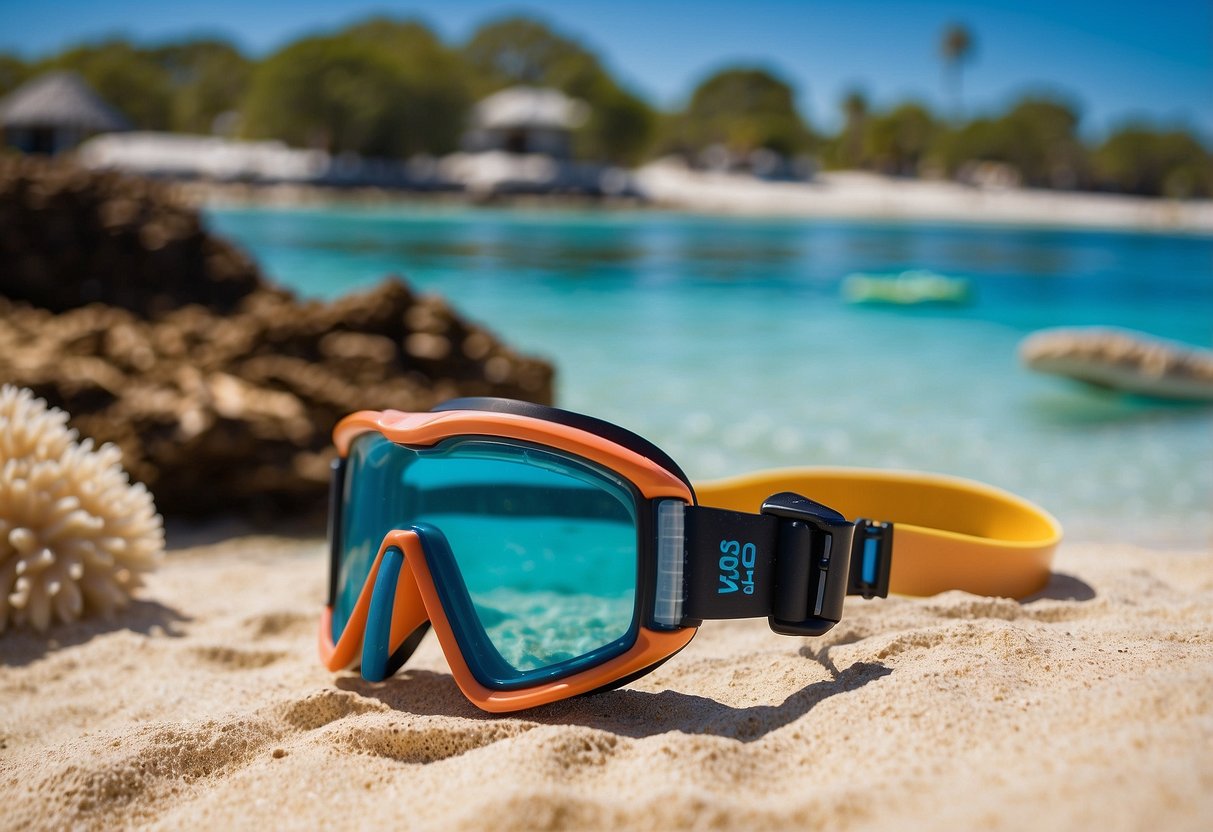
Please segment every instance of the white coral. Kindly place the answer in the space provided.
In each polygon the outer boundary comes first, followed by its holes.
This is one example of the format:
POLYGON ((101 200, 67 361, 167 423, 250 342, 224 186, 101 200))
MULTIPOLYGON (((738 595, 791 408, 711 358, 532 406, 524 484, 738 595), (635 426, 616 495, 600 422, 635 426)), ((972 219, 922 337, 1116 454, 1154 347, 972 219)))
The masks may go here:
POLYGON ((0 388, 0 634, 10 622, 44 631, 55 617, 67 623, 87 612, 109 613, 128 604, 131 591, 142 585, 140 574, 152 569, 162 557, 164 545, 163 523, 145 486, 131 483, 120 465, 121 451, 110 443, 95 449, 91 438, 78 442, 76 431, 67 429, 67 414, 34 397, 30 391, 7 385, 0 388))

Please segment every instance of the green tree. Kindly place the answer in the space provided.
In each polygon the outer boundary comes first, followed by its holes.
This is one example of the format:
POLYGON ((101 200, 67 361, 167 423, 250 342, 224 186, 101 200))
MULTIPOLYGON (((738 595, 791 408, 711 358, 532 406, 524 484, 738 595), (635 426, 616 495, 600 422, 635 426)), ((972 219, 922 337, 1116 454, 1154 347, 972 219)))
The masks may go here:
MULTIPOLYGON (((433 32, 423 22, 407 19, 403 20, 377 15, 353 24, 336 34, 350 37, 369 47, 395 54, 401 61, 403 66, 412 66, 413 59, 448 61, 450 53, 433 32)), ((444 65, 435 69, 450 69, 444 65)))
POLYGON ((652 108, 640 98, 620 88, 604 77, 599 87, 589 99, 590 115, 587 124, 575 137, 575 149, 580 157, 626 165, 637 164, 647 155, 656 132, 656 117, 652 108))
POLYGON ((77 72, 103 99, 123 113, 138 129, 165 130, 171 128, 174 91, 169 73, 145 50, 140 50, 121 39, 75 47, 35 67, 39 72, 51 69, 65 69, 77 72))
POLYGON ((1086 152, 1077 134, 1079 115, 1073 106, 1063 101, 1048 98, 1028 97, 1020 101, 1001 117, 976 119, 941 136, 933 151, 949 172, 955 172, 967 161, 996 161, 1013 165, 1029 185, 1070 188, 1082 184, 1086 177, 1086 152))
POLYGON ((0 97, 5 95, 25 81, 29 74, 29 69, 25 62, 16 56, 8 53, 0 53, 0 97))
POLYGON ((519 84, 557 88, 572 96, 587 98, 597 92, 595 88, 605 73, 597 57, 574 40, 553 30, 543 22, 528 17, 514 16, 489 22, 479 27, 463 48, 462 54, 477 77, 481 95, 504 87, 519 84))
POLYGON ((279 138, 291 144, 318 147, 335 152, 350 151, 372 156, 405 157, 419 153, 443 154, 456 148, 470 98, 465 73, 456 58, 421 24, 374 18, 331 36, 306 38, 290 44, 261 63, 254 71, 244 103, 244 132, 249 136, 279 138))
POLYGON ((596 55, 574 40, 553 30, 543 22, 525 17, 509 17, 487 23, 478 29, 463 48, 462 54, 473 74, 476 91, 482 96, 501 88, 521 84, 554 88, 585 102, 590 108, 589 121, 575 136, 575 147, 579 156, 620 163, 636 163, 650 148, 656 129, 656 115, 644 100, 623 88, 610 76, 596 55))
POLYGON ((962 112, 962 73, 964 64, 971 58, 975 47, 974 37, 969 29, 962 24, 954 23, 945 28, 940 44, 940 52, 944 62, 945 84, 952 98, 953 116, 958 119, 962 112))
POLYGON ((197 40, 167 45, 151 50, 150 56, 167 74, 173 89, 171 124, 172 130, 194 133, 211 133, 217 116, 238 109, 247 89, 253 65, 234 47, 226 42, 214 40, 197 40))
POLYGON ((408 134, 401 106, 410 91, 392 62, 374 50, 368 50, 349 38, 313 37, 294 42, 264 61, 255 70, 244 106, 244 132, 253 137, 277 138, 294 145, 315 147, 334 152, 355 152, 375 156, 399 156, 408 151, 403 137, 408 134))
POLYGON ((1180 198, 1213 196, 1213 155, 1191 134, 1179 130, 1156 131, 1143 124, 1129 124, 1112 133, 1093 153, 1093 165, 1097 182, 1104 187, 1140 195, 1180 198))
POLYGON ((929 151, 937 131, 937 126, 931 113, 921 104, 909 102, 869 119, 863 134, 863 157, 875 168, 885 173, 900 175, 912 175, 917 173, 920 165, 929 151))
POLYGON ((864 139, 870 108, 866 95, 860 90, 852 90, 843 97, 842 104, 844 124, 838 145, 836 159, 840 167, 855 168, 864 164, 864 139))
POLYGON ((409 90, 408 99, 396 102, 402 109, 402 122, 409 135, 403 136, 401 144, 406 154, 422 153, 441 154, 457 149, 472 101, 471 88, 471 73, 460 55, 443 44, 427 26, 416 21, 374 17, 350 27, 339 34, 392 64, 409 90))
POLYGON ((743 67, 722 70, 705 79, 696 89, 686 110, 674 125, 673 142, 679 150, 696 152, 715 144, 723 145, 733 153, 743 155, 764 147, 788 156, 806 150, 811 144, 812 136, 797 110, 793 88, 764 69, 743 67))

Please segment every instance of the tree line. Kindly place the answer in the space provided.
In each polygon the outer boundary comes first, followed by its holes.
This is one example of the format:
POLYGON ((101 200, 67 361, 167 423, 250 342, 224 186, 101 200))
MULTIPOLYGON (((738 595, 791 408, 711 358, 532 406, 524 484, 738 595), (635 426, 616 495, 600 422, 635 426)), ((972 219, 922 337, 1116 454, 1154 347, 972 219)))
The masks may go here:
MULTIPOLYGON (((299 38, 261 60, 252 60, 228 42, 206 39, 144 47, 120 39, 82 45, 33 62, 0 53, 0 96, 35 74, 54 69, 74 70, 140 129, 208 133, 218 128, 246 138, 275 138, 297 146, 396 158, 456 151, 472 104, 494 91, 517 83, 556 88, 589 104, 591 117, 575 134, 575 151, 579 157, 629 165, 672 152, 698 160, 708 148, 723 149, 730 159, 744 160, 763 149, 788 157, 811 156, 827 168, 871 170, 894 175, 962 176, 976 162, 1010 165, 1028 185, 1181 197, 1213 197, 1213 153, 1191 132, 1126 123, 1095 144, 1082 140, 1078 107, 1058 96, 1028 96, 999 113, 970 119, 944 118, 915 101, 875 110, 860 91, 843 97, 841 130, 831 135, 814 129, 798 110, 793 85, 763 67, 731 67, 701 81, 682 110, 663 113, 615 80, 601 58, 574 38, 532 18, 510 17, 487 22, 461 44, 447 44, 422 22, 375 17, 338 31, 299 38)), ((959 64, 972 45, 968 33, 953 27, 945 33, 942 47, 959 97, 959 64)))

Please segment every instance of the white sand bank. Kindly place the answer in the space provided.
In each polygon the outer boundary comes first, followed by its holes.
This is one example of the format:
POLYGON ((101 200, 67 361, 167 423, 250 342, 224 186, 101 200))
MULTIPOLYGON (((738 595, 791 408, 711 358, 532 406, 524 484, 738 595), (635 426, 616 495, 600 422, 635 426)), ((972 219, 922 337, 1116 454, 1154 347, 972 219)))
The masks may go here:
POLYGON ((775 636, 763 622, 709 623, 685 652, 629 688, 506 718, 481 715, 459 695, 431 636, 397 678, 371 685, 352 674, 331 675, 318 666, 313 639, 326 566, 320 542, 246 537, 172 554, 139 603, 112 626, 84 623, 57 630, 53 642, 24 632, 0 637, 0 829, 138 828, 695 829, 1208 829, 1213 804, 1213 554, 1067 545, 1045 596, 1025 604, 952 593, 933 598, 848 603, 848 621, 815 641, 775 636))
POLYGON ((1178 201, 1113 195, 1020 188, 977 188, 952 182, 897 179, 859 172, 823 173, 811 182, 769 182, 738 174, 697 172, 666 162, 656 162, 638 170, 635 177, 642 191, 659 204, 684 210, 741 215, 936 221, 1025 225, 1046 227, 1113 228, 1213 233, 1213 200, 1178 201))

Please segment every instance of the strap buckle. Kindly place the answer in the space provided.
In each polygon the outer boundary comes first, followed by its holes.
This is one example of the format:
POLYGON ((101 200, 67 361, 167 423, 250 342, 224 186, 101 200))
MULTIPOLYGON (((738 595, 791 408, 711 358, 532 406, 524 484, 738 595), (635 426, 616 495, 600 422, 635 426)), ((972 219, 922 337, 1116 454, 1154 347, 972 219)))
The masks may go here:
POLYGON ((760 513, 779 518, 775 559, 776 576, 769 623, 772 630, 785 635, 818 636, 828 631, 841 619, 843 604, 850 582, 855 525, 833 509, 792 492, 782 492, 765 499, 760 513))
POLYGON ((854 543, 850 566, 848 595, 860 595, 866 599, 877 597, 887 598, 891 568, 893 545, 893 523, 857 518, 855 522, 854 543))

